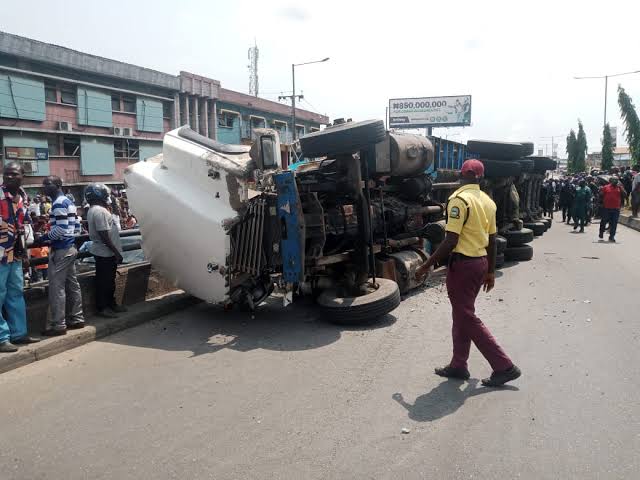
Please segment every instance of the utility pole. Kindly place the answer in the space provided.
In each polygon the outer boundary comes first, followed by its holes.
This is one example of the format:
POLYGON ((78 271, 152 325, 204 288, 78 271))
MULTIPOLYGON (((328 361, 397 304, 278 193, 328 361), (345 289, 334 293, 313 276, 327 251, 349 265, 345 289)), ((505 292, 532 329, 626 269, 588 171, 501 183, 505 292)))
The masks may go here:
MULTIPOLYGON (((540 137, 540 139, 545 140, 551 140, 551 157, 553 158, 557 158, 557 151, 554 151, 554 148, 558 146, 555 143, 555 138, 559 138, 558 137, 562 138, 564 136, 562 135, 554 135, 552 136, 540 137)), ((545 143, 544 145, 545 147, 545 154, 546 152, 546 147, 549 145, 545 143)))
POLYGON ((304 99, 303 95, 296 95, 295 80, 295 67, 305 65, 317 63, 322 63, 328 61, 330 57, 327 57, 321 60, 307 62, 296 64, 292 64, 292 95, 282 95, 277 98, 280 100, 287 99, 291 99, 292 105, 292 127, 293 129, 292 136, 294 144, 297 138, 296 123, 296 108, 295 104, 297 96, 299 100, 304 99))
POLYGON ((573 78, 577 80, 588 79, 605 79, 604 115, 603 128, 607 123, 607 108, 608 78, 640 73, 640 69, 636 71, 627 72, 608 75, 596 76, 575 77, 573 78))

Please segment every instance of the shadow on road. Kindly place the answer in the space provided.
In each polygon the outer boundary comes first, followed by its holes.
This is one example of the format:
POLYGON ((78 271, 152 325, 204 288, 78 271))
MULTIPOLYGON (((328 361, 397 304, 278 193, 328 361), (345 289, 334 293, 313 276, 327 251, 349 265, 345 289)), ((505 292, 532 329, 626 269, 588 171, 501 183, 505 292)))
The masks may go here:
POLYGON ((396 317, 390 314, 378 319, 373 324, 358 326, 342 326, 328 323, 317 308, 303 302, 284 308, 279 298, 272 298, 256 309, 253 319, 250 312, 236 310, 224 311, 221 307, 208 304, 202 304, 186 311, 183 315, 174 314, 170 321, 159 319, 152 322, 148 328, 141 328, 123 332, 105 338, 99 341, 147 348, 174 351, 191 351, 194 357, 227 349, 243 352, 259 349, 279 351, 298 351, 323 347, 339 340, 343 331, 352 330, 368 330, 390 326, 396 321, 396 317))
POLYGON ((427 393, 416 398, 413 405, 405 401, 401 393, 396 393, 391 397, 395 400, 407 410, 409 418, 415 421, 422 422, 430 422, 440 419, 457 411, 465 402, 469 398, 473 396, 494 392, 507 391, 520 391, 517 387, 507 385, 500 388, 496 388, 478 387, 479 379, 471 379, 466 382, 460 380, 450 379, 444 381, 427 393))

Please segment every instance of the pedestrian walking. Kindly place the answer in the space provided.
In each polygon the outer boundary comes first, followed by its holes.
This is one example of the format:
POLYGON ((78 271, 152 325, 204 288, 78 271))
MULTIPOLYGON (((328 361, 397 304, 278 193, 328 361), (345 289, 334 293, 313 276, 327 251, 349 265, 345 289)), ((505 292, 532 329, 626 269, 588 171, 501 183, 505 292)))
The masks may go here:
POLYGON ((574 222, 573 230, 575 231, 579 225, 580 229, 579 232, 584 234, 584 229, 587 219, 587 211, 592 196, 590 188, 586 186, 585 180, 580 180, 575 195, 573 202, 574 222))
POLYGON ((51 316, 43 335, 48 336, 66 335, 67 329, 74 329, 83 328, 85 324, 82 306, 82 299, 80 286, 77 279, 75 263, 77 252, 75 245, 75 235, 80 234, 80 226, 77 216, 77 209, 75 205, 63 192, 61 179, 56 176, 49 176, 43 180, 44 194, 54 199, 49 224, 50 230, 37 240, 35 246, 39 246, 43 242, 50 241, 50 250, 48 271, 49 281, 49 304, 51 316))
POLYGON ((599 238, 603 239, 604 234, 607 224, 609 227, 609 241, 614 242, 621 208, 623 200, 626 196, 626 190, 620 185, 617 177, 611 177, 610 183, 601 188, 602 201, 603 205, 599 233, 599 238))
POLYGON ((40 340, 28 336, 27 329, 26 308, 23 291, 24 287, 24 278, 22 260, 26 254, 23 238, 23 226, 26 213, 21 188, 24 172, 22 166, 16 162, 8 162, 3 168, 3 182, 0 188, 0 258, 0 352, 5 353, 18 351, 17 345, 34 343, 40 340))
POLYGON ((91 244, 88 250, 94 255, 96 270, 95 274, 96 300, 97 315, 107 318, 116 318, 118 313, 128 311, 125 307, 118 305, 115 299, 115 280, 118 264, 123 262, 122 249, 118 225, 109 208, 109 190, 104 184, 90 184, 85 191, 85 197, 90 206, 87 216, 87 220, 91 244))
POLYGON ((490 377, 482 380, 484 386, 500 386, 519 377, 521 373, 497 342, 486 326, 475 314, 475 300, 481 288, 488 292, 493 289, 495 281, 496 239, 496 205, 490 197, 480 190, 479 183, 484 174, 484 165, 478 160, 471 159, 464 162, 461 171, 461 181, 463 185, 450 196, 447 208, 446 238, 431 257, 418 269, 417 276, 424 277, 432 266, 449 258, 449 265, 447 273, 447 288, 452 308, 452 327, 453 357, 447 366, 434 370, 437 375, 451 378, 468 379, 470 375, 467 365, 472 341, 490 364, 493 371, 490 377))
POLYGON ((570 213, 573 197, 572 187, 566 178, 562 183, 559 194, 559 207, 562 212, 562 220, 568 224, 570 223, 571 214, 570 213))

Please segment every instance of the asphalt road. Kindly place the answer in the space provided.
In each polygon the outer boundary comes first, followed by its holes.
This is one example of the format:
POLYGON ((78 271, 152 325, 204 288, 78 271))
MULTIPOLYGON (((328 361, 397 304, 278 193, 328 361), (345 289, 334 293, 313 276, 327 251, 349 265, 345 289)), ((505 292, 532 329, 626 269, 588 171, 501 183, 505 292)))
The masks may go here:
POLYGON ((261 308, 254 320, 241 313, 226 313, 212 306, 200 306, 121 333, 0 376, 0 479, 13 479, 459 479, 637 479, 640 475, 640 323, 638 293, 640 278, 639 233, 620 226, 619 244, 598 244, 595 225, 582 235, 570 233, 567 227, 557 222, 552 230, 534 242, 535 260, 504 268, 493 292, 479 296, 479 313, 523 371, 523 377, 504 389, 481 388, 478 379, 489 374, 489 367, 475 349, 472 353, 470 382, 446 381, 432 374, 433 368, 450 360, 449 305, 439 278, 432 278, 430 287, 405 299, 400 307, 375 328, 349 329, 328 325, 308 306, 285 309, 274 303, 261 308))

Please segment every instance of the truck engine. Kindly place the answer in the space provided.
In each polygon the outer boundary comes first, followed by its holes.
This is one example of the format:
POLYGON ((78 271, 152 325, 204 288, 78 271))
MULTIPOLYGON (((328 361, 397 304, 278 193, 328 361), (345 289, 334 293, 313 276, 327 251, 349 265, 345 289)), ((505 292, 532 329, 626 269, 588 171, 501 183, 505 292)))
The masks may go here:
POLYGON ((253 309, 277 289, 282 291, 286 305, 298 294, 312 295, 333 321, 344 323, 363 323, 386 314, 399 304, 400 294, 419 286, 414 272, 428 257, 428 252, 444 238, 443 205, 431 198, 432 180, 427 172, 434 162, 433 146, 426 137, 386 132, 382 120, 338 124, 300 138, 300 146, 307 161, 287 170, 281 168, 279 139, 275 130, 259 129, 253 147, 222 145, 183 127, 167 134, 162 154, 143 165, 133 165, 126 173, 130 203, 141 221, 144 252, 158 268, 182 288, 208 301, 228 304, 243 304, 253 309), (199 261, 187 257, 178 249, 153 239, 166 229, 153 213, 153 199, 168 196, 171 204, 188 201, 173 192, 179 186, 190 199, 188 209, 180 208, 181 221, 207 222, 209 238, 197 241, 200 251, 209 249, 213 255, 199 261))

